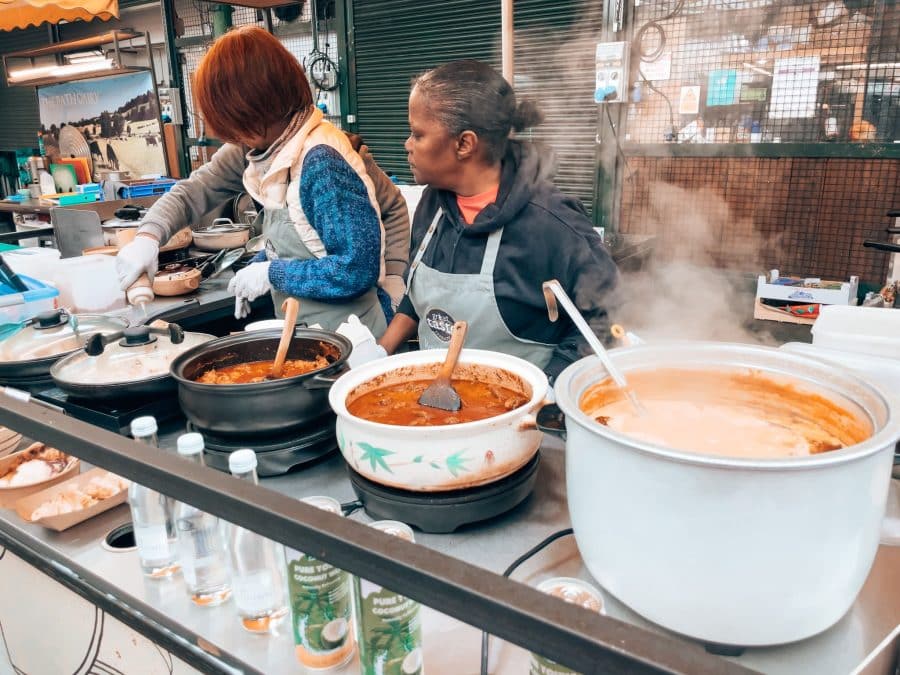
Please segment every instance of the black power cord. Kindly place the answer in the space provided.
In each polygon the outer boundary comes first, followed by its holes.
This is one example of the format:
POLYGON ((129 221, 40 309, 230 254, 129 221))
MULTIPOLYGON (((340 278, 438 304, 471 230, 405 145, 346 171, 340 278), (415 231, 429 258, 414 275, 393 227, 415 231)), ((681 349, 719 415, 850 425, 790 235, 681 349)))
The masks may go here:
POLYGON ((641 69, 640 62, 656 62, 663 54, 667 39, 666 33, 661 23, 676 17, 684 7, 685 0, 678 0, 670 12, 661 18, 648 21, 637 30, 634 37, 638 59, 638 73, 642 81, 654 92, 660 95, 665 101, 668 108, 670 123, 670 136, 672 141, 677 138, 674 111, 671 101, 667 95, 651 83, 641 69), (644 50, 644 40, 651 30, 657 34, 657 45, 649 51, 644 50))
POLYGON ((613 137, 617 151, 623 162, 627 173, 625 180, 631 180, 634 174, 634 172, 629 165, 628 160, 621 146, 617 130, 611 115, 608 104, 603 104, 613 137))
MULTIPOLYGON (((550 535, 538 544, 519 557, 504 571, 502 576, 508 577, 522 564, 544 549, 555 541, 565 536, 573 534, 573 528, 566 528, 550 535)), ((488 660, 489 634, 482 631, 481 656, 481 675, 488 675, 488 660)))

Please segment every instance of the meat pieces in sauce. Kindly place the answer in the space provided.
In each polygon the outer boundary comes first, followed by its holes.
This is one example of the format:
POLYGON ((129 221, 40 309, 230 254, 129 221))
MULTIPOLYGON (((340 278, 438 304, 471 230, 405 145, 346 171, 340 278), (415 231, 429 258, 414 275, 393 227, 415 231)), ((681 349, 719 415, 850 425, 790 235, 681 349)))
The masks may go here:
MULTIPOLYGON (((243 384, 261 382, 266 380, 272 369, 273 360, 253 361, 220 368, 214 368, 206 371, 196 379, 197 382, 208 384, 243 384)), ((318 356, 313 360, 290 359, 285 361, 282 378, 295 376, 304 374, 327 367, 330 363, 325 356, 318 356)))
POLYGON ((417 400, 431 382, 423 380, 395 384, 368 392, 352 400, 347 407, 350 414, 370 421, 401 426, 431 426, 455 424, 479 420, 499 415, 522 406, 529 400, 526 396, 511 389, 493 384, 466 380, 454 380, 453 385, 462 400, 461 410, 452 412, 420 405, 417 400))

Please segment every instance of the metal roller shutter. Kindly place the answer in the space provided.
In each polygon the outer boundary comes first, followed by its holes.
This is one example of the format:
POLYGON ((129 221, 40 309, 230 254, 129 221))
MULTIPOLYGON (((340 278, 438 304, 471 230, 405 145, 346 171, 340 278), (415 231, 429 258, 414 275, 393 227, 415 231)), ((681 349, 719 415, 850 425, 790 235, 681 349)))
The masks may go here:
POLYGON ((388 2, 381 0, 353 0, 353 21, 355 60, 356 110, 358 129, 383 169, 407 181, 412 181, 403 146, 408 134, 407 105, 411 79, 419 73, 446 61, 462 58, 474 58, 488 61, 499 68, 500 3, 481 0, 403 0, 388 2))
MULTIPOLYGON (((411 182, 403 144, 408 134, 407 103, 411 78, 423 70, 456 58, 478 58, 500 68, 500 0, 403 0, 387 3, 377 0, 352 0, 355 102, 358 129, 385 170, 411 182)), ((533 139, 552 146, 558 162, 557 185, 566 193, 579 197, 586 206, 591 208, 595 170, 596 107, 591 103, 594 85, 594 45, 601 29, 602 0, 583 1, 575 0, 515 0, 515 85, 519 96, 535 99, 546 120, 532 134, 533 139)))
POLYGON ((592 206, 596 165, 596 138, 598 107, 592 102, 595 83, 595 47, 601 33, 603 5, 602 0, 553 0, 515 0, 514 7, 515 41, 515 86, 518 97, 534 99, 544 116, 544 121, 532 133, 533 139, 552 148, 557 164, 556 185, 565 193, 578 197, 590 212, 592 206))
MULTIPOLYGON (((0 65, 0 151, 13 151, 18 148, 37 148, 37 134, 40 128, 36 90, 32 87, 6 87, 6 73, 0 65)), ((49 42, 47 27, 0 32, 0 53, 4 53, 33 48, 45 45, 49 42)))

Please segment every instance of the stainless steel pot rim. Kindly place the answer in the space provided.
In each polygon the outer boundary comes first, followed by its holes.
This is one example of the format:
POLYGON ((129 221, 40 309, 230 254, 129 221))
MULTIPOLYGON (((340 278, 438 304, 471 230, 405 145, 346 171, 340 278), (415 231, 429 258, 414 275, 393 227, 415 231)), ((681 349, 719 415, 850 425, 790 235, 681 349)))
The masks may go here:
MULTIPOLYGON (((383 432, 388 431, 401 437, 421 436, 423 432, 465 432, 483 430, 495 427, 508 426, 510 421, 523 415, 535 414, 539 408, 546 404, 546 391, 540 393, 536 388, 532 393, 531 399, 524 405, 496 416, 475 421, 444 425, 412 426, 393 425, 370 421, 350 414, 346 407, 346 396, 342 396, 340 400, 329 391, 329 402, 339 418, 343 416, 352 419, 354 424, 366 428, 383 432)), ((475 363, 504 370, 513 370, 513 367, 492 363, 487 359, 498 353, 487 350, 471 349, 464 348, 458 363, 475 363)), ((527 361, 503 353, 503 356, 521 363, 521 367, 530 370, 533 375, 539 374, 543 376, 542 371, 527 361)), ((426 360, 421 364, 406 364, 409 365, 420 365, 442 361, 444 350, 433 350, 437 355, 434 359, 426 360)), ((392 368, 375 373, 359 382, 356 387, 377 375, 404 366, 398 365, 392 368)), ((360 372, 359 368, 350 373, 360 372)))
MULTIPOLYGON (((557 379, 554 388, 557 404, 566 416, 566 424, 575 423, 586 431, 604 437, 640 452, 677 462, 726 469, 769 470, 805 470, 830 467, 839 464, 859 460, 893 447, 900 436, 900 419, 891 413, 891 406, 880 389, 848 370, 827 364, 814 358, 785 352, 769 347, 736 343, 714 342, 667 342, 647 344, 611 350, 613 358, 627 354, 638 358, 643 354, 656 354, 663 350, 674 356, 681 350, 703 347, 719 350, 717 357, 711 356, 701 363, 706 366, 748 367, 782 373, 825 389, 830 389, 845 398, 849 398, 847 394, 831 388, 827 384, 804 375, 782 371, 774 367, 767 369, 757 364, 745 364, 735 359, 739 352, 788 356, 787 360, 813 369, 834 371, 840 378, 876 397, 888 414, 880 429, 871 412, 858 402, 877 430, 872 436, 860 443, 840 449, 803 457, 767 459, 738 458, 686 452, 647 442, 616 431, 596 422, 581 410, 578 402, 588 385, 577 391, 574 397, 568 396, 567 390, 573 379, 589 370, 597 375, 589 384, 594 384, 607 376, 600 360, 595 356, 585 357, 567 367, 557 379), (725 362, 727 350, 732 350, 731 360, 725 362)), ((642 366, 623 366, 622 371, 637 370, 642 366)))
POLYGON ((337 361, 320 369, 292 377, 284 377, 274 380, 252 383, 228 384, 215 384, 203 383, 183 377, 179 372, 187 362, 202 353, 218 348, 258 341, 265 338, 279 340, 281 335, 281 329, 255 331, 247 333, 240 333, 216 339, 194 347, 182 353, 170 363, 169 375, 181 386, 198 391, 213 391, 226 395, 266 391, 293 386, 299 381, 336 373, 342 369, 353 347, 348 339, 338 333, 317 329, 298 327, 295 331, 295 337, 327 340, 341 349, 341 355, 337 361))

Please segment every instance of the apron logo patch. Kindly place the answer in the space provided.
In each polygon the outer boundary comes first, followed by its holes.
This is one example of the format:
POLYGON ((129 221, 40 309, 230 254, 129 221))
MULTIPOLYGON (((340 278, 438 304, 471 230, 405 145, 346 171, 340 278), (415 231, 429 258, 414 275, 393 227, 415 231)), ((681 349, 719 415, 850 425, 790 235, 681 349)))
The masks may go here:
POLYGON ((443 342, 449 342, 455 320, 446 312, 440 309, 431 309, 426 315, 425 322, 436 337, 443 342))

